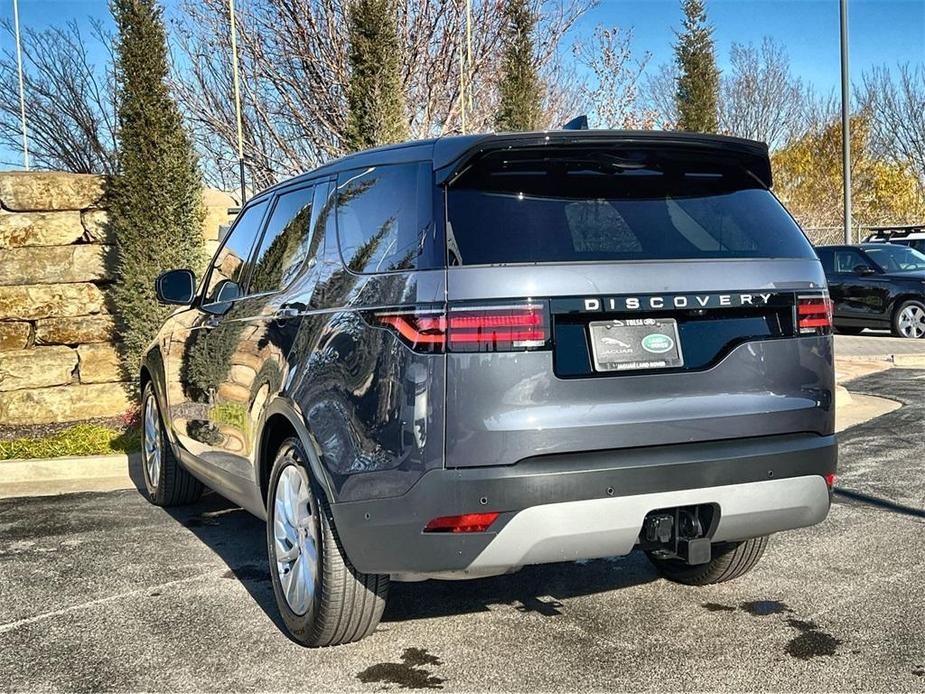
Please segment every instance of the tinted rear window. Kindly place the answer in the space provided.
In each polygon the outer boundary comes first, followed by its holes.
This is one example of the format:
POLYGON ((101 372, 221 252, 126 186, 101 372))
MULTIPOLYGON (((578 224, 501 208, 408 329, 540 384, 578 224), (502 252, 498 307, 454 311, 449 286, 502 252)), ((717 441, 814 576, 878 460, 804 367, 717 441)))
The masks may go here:
POLYGON ((770 257, 814 258, 812 247, 778 201, 745 172, 728 162, 701 162, 687 155, 630 151, 571 151, 557 153, 524 151, 488 154, 453 183, 448 192, 448 253, 450 265, 629 260, 770 257))

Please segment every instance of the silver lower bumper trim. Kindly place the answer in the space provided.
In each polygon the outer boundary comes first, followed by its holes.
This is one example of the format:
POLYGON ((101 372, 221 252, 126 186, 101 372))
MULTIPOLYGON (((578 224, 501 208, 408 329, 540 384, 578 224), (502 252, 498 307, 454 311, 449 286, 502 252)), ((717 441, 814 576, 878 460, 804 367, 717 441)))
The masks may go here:
POLYGON ((626 555, 633 550, 646 515, 653 510, 691 505, 714 503, 720 507, 720 520, 712 541, 741 540, 819 523, 826 517, 829 507, 829 493, 823 477, 809 476, 667 492, 549 504, 534 506, 517 513, 464 571, 424 576, 395 576, 399 580, 430 578, 460 579, 502 574, 527 565, 626 555))

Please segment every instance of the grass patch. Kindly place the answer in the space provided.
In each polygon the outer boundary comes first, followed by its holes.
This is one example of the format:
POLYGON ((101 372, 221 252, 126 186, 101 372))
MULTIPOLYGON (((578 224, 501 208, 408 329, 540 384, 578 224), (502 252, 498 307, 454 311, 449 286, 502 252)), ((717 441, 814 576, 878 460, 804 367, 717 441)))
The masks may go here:
POLYGON ((137 427, 124 430, 119 430, 98 424, 89 424, 85 423, 71 426, 51 434, 39 437, 25 437, 7 440, 0 440, 0 460, 21 459, 52 458, 66 456, 98 455, 133 452, 140 449, 140 432, 137 427))

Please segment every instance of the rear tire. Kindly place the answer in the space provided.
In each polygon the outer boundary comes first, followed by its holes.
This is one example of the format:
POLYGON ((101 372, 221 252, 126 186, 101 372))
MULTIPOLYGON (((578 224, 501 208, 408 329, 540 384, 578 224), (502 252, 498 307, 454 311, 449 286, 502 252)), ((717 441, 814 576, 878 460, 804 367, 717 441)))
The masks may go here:
POLYGON ((267 502, 267 539, 271 578, 277 605, 290 635, 296 642, 309 647, 331 646, 358 641, 375 631, 384 610, 389 584, 389 576, 359 573, 349 562, 340 543, 326 497, 311 476, 303 447, 297 438, 289 438, 281 445, 271 471, 267 502))
POLYGON ((737 578, 750 571, 758 562, 764 554, 768 541, 768 536, 738 542, 713 544, 712 549, 713 555, 711 561, 705 564, 692 566, 678 559, 660 559, 647 552, 650 560, 661 574, 667 579, 687 585, 700 586, 723 582, 737 578))
POLYGON ((925 336, 925 303, 915 300, 906 300, 895 311, 892 320, 892 332, 894 336, 906 338, 921 339, 925 336))
POLYGON ((150 380, 144 388, 142 398, 142 467, 147 497, 153 504, 163 507, 191 504, 199 499, 203 491, 203 485, 182 466, 176 457, 168 440, 153 384, 150 380))

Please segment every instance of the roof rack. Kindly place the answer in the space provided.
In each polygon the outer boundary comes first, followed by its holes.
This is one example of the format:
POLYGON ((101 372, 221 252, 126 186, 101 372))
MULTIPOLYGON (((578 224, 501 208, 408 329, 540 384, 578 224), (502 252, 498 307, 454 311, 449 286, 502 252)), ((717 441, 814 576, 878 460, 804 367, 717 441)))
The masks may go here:
POLYGON ((884 238, 887 240, 894 238, 904 238, 915 233, 925 233, 925 224, 910 224, 908 225, 897 225, 875 226, 866 227, 870 233, 865 239, 865 243, 878 238, 884 238))

